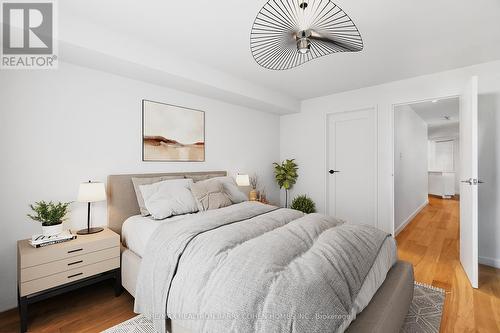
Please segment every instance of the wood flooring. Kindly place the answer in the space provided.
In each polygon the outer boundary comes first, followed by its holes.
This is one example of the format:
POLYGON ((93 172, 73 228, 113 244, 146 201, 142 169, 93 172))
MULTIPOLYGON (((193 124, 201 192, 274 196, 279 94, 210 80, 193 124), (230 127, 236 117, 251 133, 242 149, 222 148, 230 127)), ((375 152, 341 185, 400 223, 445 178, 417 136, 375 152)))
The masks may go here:
MULTIPOLYGON (((133 298, 125 291, 118 297, 114 297, 113 281, 106 281, 33 304, 28 307, 28 332, 53 333, 100 332, 135 316, 133 309, 133 298)), ((0 314, 0 333, 19 333, 19 318, 17 308, 0 314)))
POLYGON ((500 270, 481 265, 479 271, 479 289, 472 288, 460 263, 459 256, 459 200, 444 200, 429 196, 429 205, 420 212, 396 238, 399 258, 410 262, 414 265, 415 275, 415 280, 445 289, 446 297, 441 327, 441 332, 500 332, 500 270))
MULTIPOLYGON (((430 204, 419 213, 397 237, 399 257, 414 264, 416 281, 429 284, 445 289, 447 292, 442 321, 441 332, 500 332, 500 270, 485 266, 480 266, 480 288, 475 290, 471 287, 459 262, 459 202, 455 200, 444 200, 431 197, 430 204)), ((126 291, 119 297, 114 297, 112 282, 105 282, 91 286, 29 306, 29 332, 37 332, 52 333, 99 332, 135 316, 133 312, 133 299, 126 291)), ((0 314, 0 332, 18 332, 19 328, 18 310, 14 309, 0 314)))

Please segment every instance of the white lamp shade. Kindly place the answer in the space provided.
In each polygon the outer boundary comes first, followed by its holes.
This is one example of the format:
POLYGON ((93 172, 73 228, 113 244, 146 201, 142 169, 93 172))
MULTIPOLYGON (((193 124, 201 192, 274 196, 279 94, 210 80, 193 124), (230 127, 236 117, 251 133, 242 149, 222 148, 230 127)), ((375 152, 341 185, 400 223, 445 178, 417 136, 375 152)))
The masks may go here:
POLYGON ((236 182, 238 186, 249 186, 250 184, 249 175, 247 174, 238 174, 236 177, 236 182))
POLYGON ((80 202, 95 202, 102 201, 106 200, 106 193, 104 183, 98 182, 88 182, 86 183, 81 183, 79 189, 77 201, 80 202))

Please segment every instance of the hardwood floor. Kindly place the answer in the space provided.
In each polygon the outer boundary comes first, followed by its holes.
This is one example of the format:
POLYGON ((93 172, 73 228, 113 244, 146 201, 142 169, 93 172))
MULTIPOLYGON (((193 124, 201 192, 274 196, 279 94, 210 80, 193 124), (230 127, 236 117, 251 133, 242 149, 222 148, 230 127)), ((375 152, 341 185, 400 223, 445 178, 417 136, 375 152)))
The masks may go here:
POLYGON ((446 297, 441 327, 441 332, 500 332, 500 270, 481 265, 479 271, 480 289, 472 289, 459 260, 459 202, 455 200, 444 200, 433 197, 429 197, 430 204, 416 216, 412 222, 396 237, 400 259, 413 263, 416 281, 426 283, 446 290, 446 297))
MULTIPOLYGON (((443 200, 431 197, 430 203, 397 237, 399 258, 413 263, 415 270, 415 277, 417 281, 444 288, 447 292, 441 328, 441 332, 500 332, 500 270, 484 266, 480 266, 480 287, 477 291, 472 289, 459 262, 459 226, 458 217, 459 211, 458 200, 443 200)), ((49 333, 99 332, 135 316, 133 312, 133 299, 126 291, 119 297, 114 297, 112 284, 107 282, 103 283, 53 298, 30 306, 29 311, 29 332, 45 332, 49 333)), ((0 332, 19 332, 19 322, 17 310, 11 310, 0 314, 0 332)))
MULTIPOLYGON (((39 302, 29 306, 28 332, 53 333, 100 332, 115 325, 135 316, 133 309, 133 298, 127 292, 123 292, 121 296, 115 298, 112 280, 104 282, 39 302)), ((17 308, 0 314, 0 333, 19 333, 19 318, 17 308)))

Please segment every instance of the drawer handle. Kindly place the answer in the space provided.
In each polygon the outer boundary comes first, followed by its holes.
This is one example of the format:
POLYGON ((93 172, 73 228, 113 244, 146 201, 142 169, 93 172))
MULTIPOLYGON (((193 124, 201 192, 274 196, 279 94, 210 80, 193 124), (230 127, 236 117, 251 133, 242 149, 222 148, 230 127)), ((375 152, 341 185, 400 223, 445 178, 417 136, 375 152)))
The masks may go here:
POLYGON ((70 253, 78 252, 83 250, 83 248, 80 248, 78 249, 67 251, 68 255, 70 253))
POLYGON ((72 278, 78 276, 83 275, 83 273, 79 273, 72 275, 68 276, 68 278, 72 278))
POLYGON ((83 260, 79 260, 79 261, 72 262, 67 264, 69 266, 81 263, 83 262, 83 260))

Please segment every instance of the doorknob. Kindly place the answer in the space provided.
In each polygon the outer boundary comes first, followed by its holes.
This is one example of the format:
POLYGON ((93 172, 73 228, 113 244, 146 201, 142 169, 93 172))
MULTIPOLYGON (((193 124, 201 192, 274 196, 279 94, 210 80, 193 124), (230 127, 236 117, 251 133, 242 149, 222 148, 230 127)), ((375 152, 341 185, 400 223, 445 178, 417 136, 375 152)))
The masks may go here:
POLYGON ((330 175, 331 174, 338 173, 341 171, 335 170, 329 170, 330 175))

